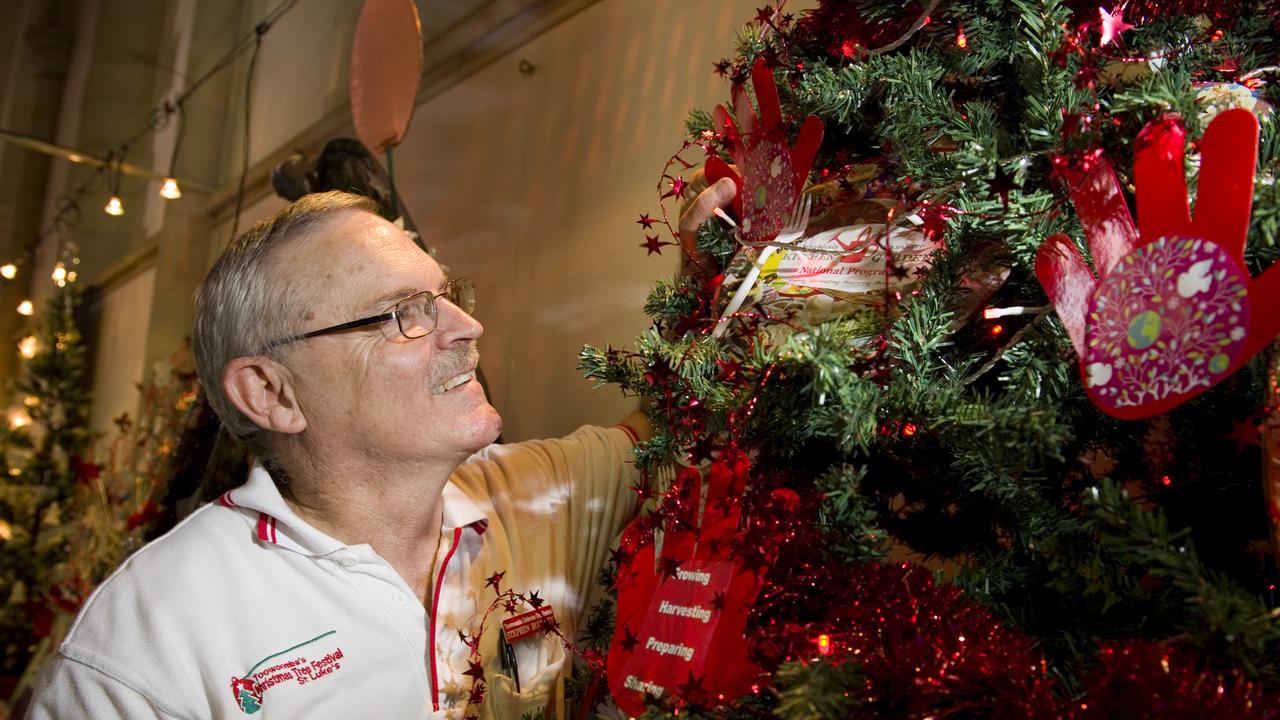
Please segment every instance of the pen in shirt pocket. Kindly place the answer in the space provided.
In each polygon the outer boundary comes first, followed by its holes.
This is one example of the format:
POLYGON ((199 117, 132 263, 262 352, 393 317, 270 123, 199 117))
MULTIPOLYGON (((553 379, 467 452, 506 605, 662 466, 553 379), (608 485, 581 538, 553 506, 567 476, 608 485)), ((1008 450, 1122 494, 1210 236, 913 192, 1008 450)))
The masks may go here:
POLYGON ((518 663, 516 657, 513 647, 508 643, 504 633, 499 633, 499 647, 500 665, 503 672, 507 674, 513 679, 516 693, 521 693, 518 663))

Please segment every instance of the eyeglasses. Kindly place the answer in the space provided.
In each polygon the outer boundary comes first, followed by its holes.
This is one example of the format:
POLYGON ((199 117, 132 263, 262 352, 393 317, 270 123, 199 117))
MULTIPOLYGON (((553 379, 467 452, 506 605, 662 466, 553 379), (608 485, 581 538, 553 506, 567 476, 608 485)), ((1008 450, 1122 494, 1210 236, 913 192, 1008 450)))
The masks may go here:
POLYGON ((415 339, 427 336, 437 328, 437 298, 444 298, 468 315, 472 315, 475 308, 475 294, 473 281, 466 278, 458 278, 446 284, 441 292, 422 291, 408 296, 398 301, 390 311, 376 315, 289 337, 269 343, 265 352, 285 344, 314 337, 341 332, 376 324, 388 340, 415 339))

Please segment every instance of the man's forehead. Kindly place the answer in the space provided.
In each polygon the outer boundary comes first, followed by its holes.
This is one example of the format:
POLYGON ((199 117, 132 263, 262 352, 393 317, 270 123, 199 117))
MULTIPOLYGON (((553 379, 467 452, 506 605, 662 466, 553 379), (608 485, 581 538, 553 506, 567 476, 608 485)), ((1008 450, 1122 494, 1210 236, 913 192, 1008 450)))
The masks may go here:
POLYGON ((341 304, 355 303, 364 304, 406 288, 427 289, 442 281, 442 273, 435 261, 402 230, 378 216, 369 213, 352 211, 340 213, 314 230, 309 237, 293 246, 282 259, 288 264, 284 271, 295 278, 313 282, 317 280, 329 289, 326 294, 345 296, 341 304))

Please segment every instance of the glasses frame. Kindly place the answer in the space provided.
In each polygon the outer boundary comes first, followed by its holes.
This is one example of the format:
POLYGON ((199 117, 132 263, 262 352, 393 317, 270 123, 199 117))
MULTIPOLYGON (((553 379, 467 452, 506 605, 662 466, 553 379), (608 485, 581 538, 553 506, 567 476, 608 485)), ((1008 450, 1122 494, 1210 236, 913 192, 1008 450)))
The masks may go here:
MULTIPOLYGON (((383 323, 395 319, 400 335, 409 340, 419 339, 432 333, 438 328, 438 310, 435 302, 443 296, 448 301, 448 296, 455 290, 458 283, 472 284, 472 294, 475 287, 469 278, 457 278, 444 285, 441 291, 437 293, 427 290, 414 293, 398 300, 391 310, 379 314, 284 338, 268 344, 264 352, 268 352, 283 345, 310 338, 352 330, 371 325, 383 323), (430 308, 433 325, 430 331, 418 336, 411 336, 406 333, 400 322, 400 310, 402 305, 424 296, 430 297, 430 308)), ((470 311, 460 307, 459 309, 470 315, 470 311)))

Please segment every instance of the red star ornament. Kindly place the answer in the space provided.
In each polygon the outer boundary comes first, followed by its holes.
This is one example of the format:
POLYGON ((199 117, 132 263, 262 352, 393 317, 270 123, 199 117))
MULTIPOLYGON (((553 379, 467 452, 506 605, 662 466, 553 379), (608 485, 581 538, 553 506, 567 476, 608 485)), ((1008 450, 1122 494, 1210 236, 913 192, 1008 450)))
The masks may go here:
POLYGON ((496 593, 499 592, 499 584, 505 575, 505 571, 501 572, 496 572, 489 577, 486 582, 486 587, 493 587, 496 593))
POLYGON ((647 255, 657 254, 661 254, 661 247, 671 245, 674 243, 666 242, 661 242, 658 236, 646 236, 646 241, 638 246, 648 249, 647 255))
POLYGON ((1100 47, 1104 47, 1112 42, 1121 47, 1123 41, 1121 33, 1136 27, 1124 21, 1123 16, 1124 8, 1122 4, 1113 14, 1103 8, 1099 7, 1099 11, 1101 18, 1101 36, 1100 47))
POLYGON ((1233 430, 1226 436, 1237 443, 1237 451, 1242 452, 1251 445, 1256 446, 1261 446, 1260 428, 1255 418, 1250 417, 1232 422, 1233 430))
POLYGON ((639 639, 631 630, 629 626, 623 626, 623 637, 617 640, 618 646, 625 652, 631 653, 639 643, 639 639))

